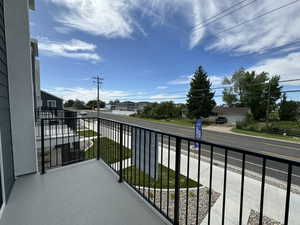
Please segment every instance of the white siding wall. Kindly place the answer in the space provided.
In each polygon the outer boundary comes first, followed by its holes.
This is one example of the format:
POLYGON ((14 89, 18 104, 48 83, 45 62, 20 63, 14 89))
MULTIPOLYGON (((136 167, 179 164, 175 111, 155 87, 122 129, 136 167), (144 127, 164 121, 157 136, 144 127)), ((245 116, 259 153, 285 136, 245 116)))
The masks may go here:
POLYGON ((6 35, 9 82, 10 101, 11 111, 12 138, 14 157, 15 176, 36 172, 36 153, 35 146, 34 123, 34 111, 33 92, 30 49, 29 22, 29 3, 25 0, 4 0, 5 15, 6 35))

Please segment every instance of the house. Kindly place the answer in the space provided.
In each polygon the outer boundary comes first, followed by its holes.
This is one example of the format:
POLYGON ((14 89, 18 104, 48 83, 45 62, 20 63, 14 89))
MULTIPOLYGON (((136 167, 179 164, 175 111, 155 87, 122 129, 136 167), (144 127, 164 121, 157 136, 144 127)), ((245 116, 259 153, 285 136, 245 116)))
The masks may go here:
POLYGON ((43 90, 41 90, 41 95, 42 105, 41 109, 44 110, 63 110, 63 99, 47 92, 43 90))
POLYGON ((233 124, 234 124, 239 121, 241 121, 245 118, 248 113, 250 113, 250 109, 246 107, 230 107, 218 106, 214 108, 213 113, 217 115, 218 116, 222 116, 227 118, 228 119, 228 123, 233 124))
POLYGON ((115 105, 115 110, 122 111, 135 111, 137 110, 137 106, 135 102, 127 101, 123 101, 125 102, 120 102, 116 104, 115 105))

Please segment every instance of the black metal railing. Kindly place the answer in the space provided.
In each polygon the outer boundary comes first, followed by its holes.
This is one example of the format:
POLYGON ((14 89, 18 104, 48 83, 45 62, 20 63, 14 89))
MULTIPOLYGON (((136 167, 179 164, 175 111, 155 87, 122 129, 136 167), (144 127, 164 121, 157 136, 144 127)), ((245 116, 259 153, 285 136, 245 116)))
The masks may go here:
POLYGON ((71 118, 68 117, 64 118, 57 118, 41 119, 40 130, 40 138, 36 138, 41 171, 44 174, 46 169, 55 168, 82 161, 94 158, 96 158, 97 140, 99 140, 99 134, 97 126, 97 118, 91 118, 84 119, 78 118, 71 118))
POLYGON ((59 121, 55 119, 58 118, 65 118, 64 121, 67 125, 71 127, 71 128, 75 126, 74 120, 71 119, 71 120, 67 118, 76 118, 77 116, 77 112, 68 110, 60 109, 35 109, 35 117, 36 133, 36 137, 41 137, 41 130, 40 128, 42 119, 46 119, 49 124, 55 125, 59 121))
MULTIPOLYGON (((75 130, 69 127, 60 129, 69 133, 60 132, 61 138, 66 141, 65 135, 68 139, 66 147, 62 148, 48 142, 55 139, 58 135, 51 133, 47 130, 49 119, 42 119, 41 170, 43 174, 47 169, 93 158, 102 159, 119 177, 119 182, 125 182, 130 186, 173 224, 200 224, 204 221, 208 224, 247 224, 265 224, 269 221, 277 221, 283 224, 288 225, 291 218, 293 224, 300 219, 295 206, 300 182, 300 165, 298 161, 265 154, 212 143, 204 141, 200 141, 134 125, 100 118, 68 118, 76 122, 75 130), (56 154, 60 155, 61 159, 57 161, 56 154), (70 139, 70 134, 78 139, 70 139)), ((62 126, 64 118, 56 118, 61 121, 56 126, 62 126)), ((58 127, 54 127, 50 132, 55 131, 58 127)))

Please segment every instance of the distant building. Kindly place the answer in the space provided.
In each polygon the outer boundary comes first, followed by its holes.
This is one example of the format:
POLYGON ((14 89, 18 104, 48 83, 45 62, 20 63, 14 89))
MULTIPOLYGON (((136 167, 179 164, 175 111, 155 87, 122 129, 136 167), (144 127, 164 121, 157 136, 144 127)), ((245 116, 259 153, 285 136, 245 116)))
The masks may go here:
POLYGON ((125 102, 120 102, 113 104, 111 104, 107 105, 107 108, 111 110, 124 111, 134 112, 141 111, 143 110, 145 106, 149 104, 149 102, 138 102, 124 101, 125 102))
POLYGON ((217 117, 218 116, 223 116, 227 118, 228 119, 228 123, 234 124, 239 121, 241 121, 246 117, 247 113, 250 113, 250 109, 246 107, 230 107, 218 106, 213 109, 213 113, 215 113, 217 117))
POLYGON ((52 109, 58 110, 62 110, 63 108, 63 99, 47 92, 42 90, 41 90, 42 108, 42 110, 54 110, 52 109))
POLYGON ((117 104, 116 105, 115 110, 124 111, 137 111, 137 106, 135 102, 127 101, 123 102, 121 102, 117 104))
POLYGON ((150 103, 148 102, 140 102, 136 103, 137 105, 137 110, 139 111, 143 111, 145 107, 150 103))

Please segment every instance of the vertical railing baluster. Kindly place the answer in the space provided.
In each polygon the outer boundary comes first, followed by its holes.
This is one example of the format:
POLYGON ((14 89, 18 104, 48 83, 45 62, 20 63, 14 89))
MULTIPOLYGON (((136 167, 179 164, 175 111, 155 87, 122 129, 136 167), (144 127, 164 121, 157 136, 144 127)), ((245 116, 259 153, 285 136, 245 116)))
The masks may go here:
POLYGON ((143 138, 144 142, 143 144, 144 146, 143 161, 143 196, 145 196, 145 189, 146 173, 146 131, 144 128, 144 140, 143 138))
POLYGON ((288 169, 287 186, 286 202, 285 207, 285 212, 284 225, 288 225, 289 218, 289 214, 290 198, 291 189, 292 177, 292 164, 290 164, 288 165, 288 169))
POLYGON ((242 167, 241 188, 240 202, 240 206, 239 225, 242 225, 243 209, 244 192, 244 186, 245 170, 245 153, 243 153, 242 163, 242 167))
POLYGON ((222 216, 222 225, 226 224, 225 223, 225 215, 226 201, 226 197, 227 181, 227 167, 228 155, 228 151, 229 150, 225 149, 225 154, 224 171, 224 178, 223 195, 223 199, 222 216))
MULTIPOLYGON (((139 169, 138 171, 142 171, 141 166, 141 156, 142 148, 142 144, 141 140, 142 142, 142 137, 141 137, 142 135, 141 128, 139 128, 139 169)), ((138 173, 139 179, 138 179, 139 181, 139 191, 141 191, 141 174, 140 172, 138 173)))
POLYGON ((188 149, 187 164, 187 170, 186 185, 187 186, 186 189, 186 216, 185 221, 186 219, 186 225, 188 225, 188 220, 189 204, 189 179, 190 163, 190 141, 188 141, 188 149))
POLYGON ((260 207, 260 212, 259 225, 262 225, 263 223, 263 215, 264 201, 265 185, 265 181, 266 165, 266 158, 263 158, 262 176, 262 178, 261 192, 260 207))
POLYGON ((213 166, 213 149, 214 151, 213 145, 211 145, 210 160, 210 170, 209 187, 209 201, 208 208, 209 206, 208 211, 208 225, 210 225, 211 221, 211 209, 212 193, 212 182, 213 166))
POLYGON ((137 165, 137 129, 138 128, 134 127, 134 135, 133 133, 134 137, 134 184, 137 185, 136 173, 138 168, 137 165))
POLYGON ((122 164, 123 158, 123 125, 124 124, 120 123, 120 128, 119 132, 120 138, 120 161, 119 166, 120 164, 119 171, 119 181, 120 183, 123 182, 123 162, 122 164))
POLYGON ((49 164, 49 168, 53 167, 52 166, 52 131, 51 133, 52 127, 52 120, 50 120, 49 123, 48 128, 49 126, 49 143, 50 147, 49 152, 50 153, 49 158, 49 162, 50 160, 49 164))
POLYGON ((98 116, 97 121, 97 160, 101 159, 100 158, 100 119, 98 116))
POLYGON ((162 191, 163 177, 163 173, 162 175, 163 171, 163 147, 164 137, 162 133, 161 138, 161 155, 160 170, 160 176, 161 174, 160 179, 160 210, 162 210, 162 191))
POLYGON ((45 174, 45 145, 44 141, 45 143, 45 139, 44 134, 45 136, 44 129, 44 119, 42 119, 41 122, 41 158, 42 156, 41 161, 41 165, 42 169, 41 173, 44 174, 45 174))
POLYGON ((133 184, 133 167, 134 163, 132 162, 134 161, 133 158, 133 128, 134 127, 130 126, 130 153, 129 151, 130 156, 130 160, 131 164, 130 168, 131 172, 130 173, 131 175, 130 180, 130 184, 133 184))
POLYGON ((198 163, 197 168, 198 166, 197 175, 197 199, 196 203, 197 201, 196 214, 196 225, 200 224, 199 223, 199 207, 200 191, 200 178, 201 166, 200 168, 201 164, 201 143, 198 143, 197 141, 198 149, 198 163))
POLYGON ((176 147, 175 166, 175 191, 174 210, 174 225, 179 225, 180 203, 180 172, 181 164, 180 166, 181 156, 181 139, 180 137, 176 137, 176 147))
POLYGON ((154 176, 155 176, 154 187, 154 205, 156 202, 156 183, 158 182, 156 182, 158 178, 157 173, 157 168, 158 164, 157 155, 158 148, 157 139, 157 134, 156 132, 154 133, 155 137, 154 135, 155 141, 155 157, 154 155, 155 161, 154 176))
POLYGON ((167 216, 169 216, 169 197, 170 189, 169 191, 170 187, 170 152, 171 138, 172 137, 168 136, 168 166, 167 181, 168 179, 167 184, 167 216))
POLYGON ((55 133, 56 142, 55 149, 56 161, 55 165, 56 164, 57 167, 58 165, 58 148, 57 150, 58 142, 58 138, 57 140, 58 136, 58 131, 57 126, 58 124, 57 123, 59 123, 59 120, 56 120, 56 125, 55 131, 56 135, 55 133))
POLYGON ((148 164, 149 168, 149 172, 148 183, 148 198, 150 201, 150 192, 151 176, 151 156, 152 146, 152 142, 151 138, 152 134, 150 130, 149 133, 149 158, 148 162, 149 160, 149 166, 148 164))

